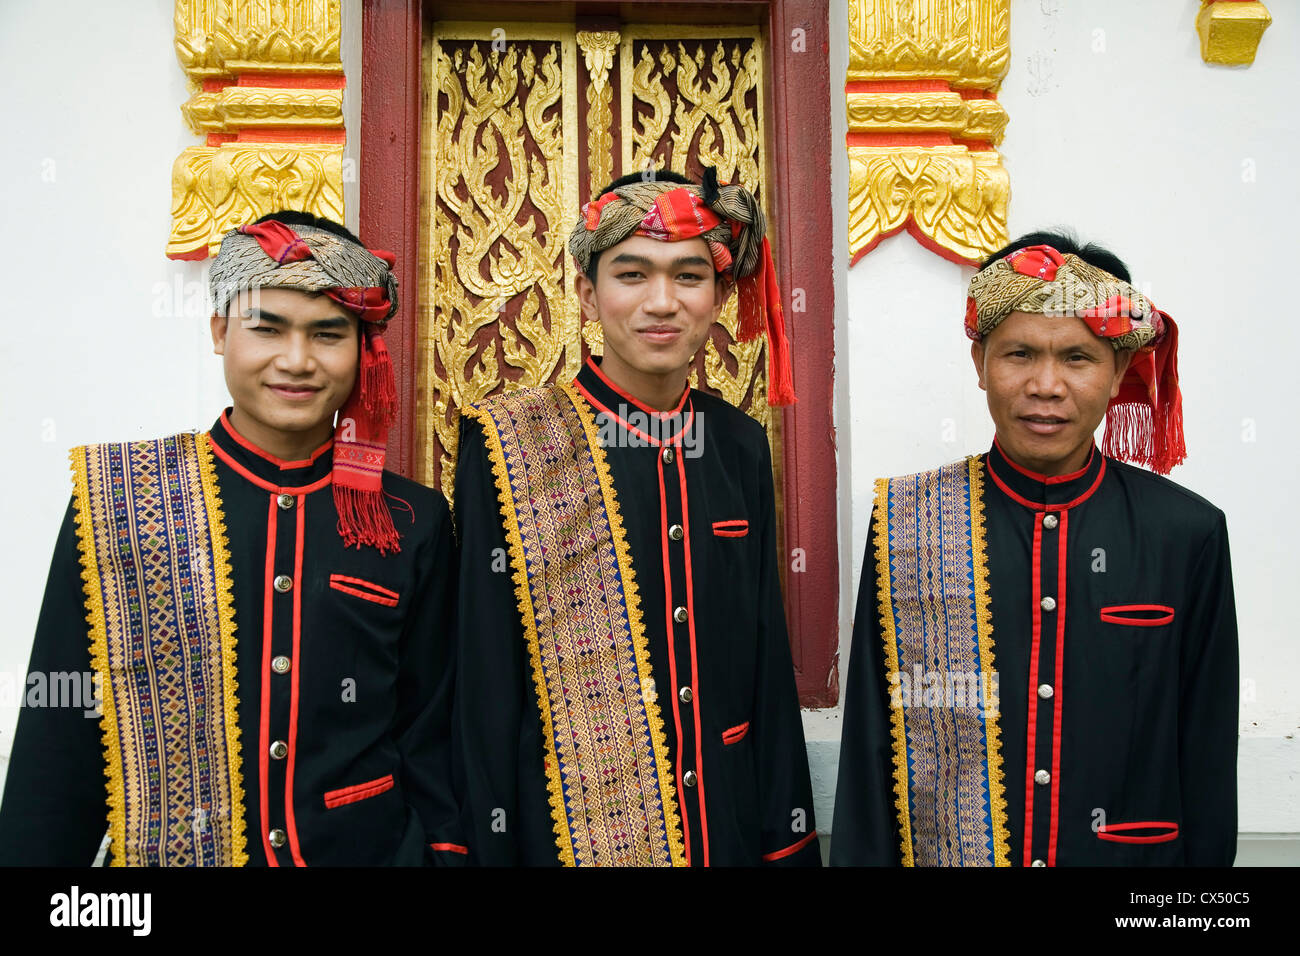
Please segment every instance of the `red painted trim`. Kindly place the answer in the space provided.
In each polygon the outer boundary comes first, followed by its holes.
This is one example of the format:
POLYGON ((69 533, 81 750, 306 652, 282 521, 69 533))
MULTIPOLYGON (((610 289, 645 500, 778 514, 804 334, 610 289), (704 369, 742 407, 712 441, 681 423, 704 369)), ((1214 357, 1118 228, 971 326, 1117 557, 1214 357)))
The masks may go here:
MULTIPOLYGON (((325 806, 330 809, 340 806, 358 802, 383 793, 393 788, 395 783, 392 773, 380 778, 359 784, 326 792, 323 797, 325 806)), ((451 844, 436 844, 434 848, 448 848, 455 845, 451 844)))
POLYGON ((329 580, 329 586, 333 589, 389 607, 396 607, 401 597, 397 593, 364 580, 337 574, 331 574, 329 580), (348 582, 361 586, 357 588, 350 587, 348 582), (373 590, 362 590, 364 588, 373 590))
POLYGON ((749 526, 748 521, 743 519, 730 520, 715 522, 712 525, 713 533, 718 536, 727 537, 742 537, 748 534, 749 526))
POLYGON ((275 495, 286 494, 297 496, 307 495, 328 485, 332 479, 332 472, 324 477, 309 485, 296 487, 285 487, 276 485, 257 476, 236 460, 217 443, 211 437, 210 432, 208 436, 210 446, 213 452, 226 464, 247 480, 256 486, 275 495))
MULTIPOLYGON (((259 773, 260 779, 259 796, 262 842, 269 866, 280 866, 269 840, 269 740, 270 678, 271 644, 273 617, 273 589, 275 549, 278 505, 273 495, 269 501, 266 537, 266 550, 264 580, 264 601, 259 728, 259 773)), ((219 449, 209 436, 210 441, 215 451, 219 449)))
POLYGON ((680 414, 690 393, 689 385, 685 388, 679 401, 673 409, 665 411, 656 410, 640 401, 613 382, 589 356, 585 363, 607 387, 642 411, 650 415, 661 419, 672 418, 680 414))
POLYGON ((307 866, 301 853, 294 812, 294 779, 299 706, 299 676, 302 670, 300 649, 301 639, 301 619, 303 580, 303 566, 305 535, 305 496, 297 498, 296 528, 293 588, 292 660, 289 729, 285 795, 286 820, 289 843, 295 864, 300 867, 307 866))
POLYGON ((441 851, 452 852, 463 855, 468 855, 468 848, 459 844, 445 843, 431 843, 430 848, 436 851, 441 851))
POLYGON ((953 139, 949 134, 936 132, 923 132, 909 133, 852 131, 846 133, 846 146, 851 147, 890 147, 905 146, 928 147, 952 145, 953 139))
POLYGON ((1144 844, 1168 842, 1177 838, 1179 834, 1179 824, 1175 822, 1159 821, 1141 821, 1115 824, 1103 824, 1097 831, 1098 838, 1106 841, 1137 844, 1144 844), (1148 828, 1167 828, 1168 832, 1158 834, 1139 836, 1129 835, 1115 831, 1123 831, 1148 828))
POLYGON ((845 93, 900 92, 950 92, 952 88, 950 83, 942 80, 857 80, 845 82, 845 93))
POLYGON ((257 127, 241 129, 236 139, 240 143, 259 143, 282 144, 292 143, 307 144, 336 144, 341 145, 346 142, 346 134, 344 129, 311 128, 307 129, 296 127, 257 127))
POLYGON ((761 859, 765 862, 770 862, 787 857, 795 853, 807 845, 817 837, 816 831, 813 832, 786 848, 762 855, 761 859))
MULTIPOLYGON (((770 106, 764 112, 770 136, 769 172, 763 185, 769 202, 773 255, 784 297, 798 405, 773 411, 782 416, 785 545, 788 549, 837 540, 837 514, 824 504, 837 499, 836 449, 833 412, 835 345, 834 324, 823 319, 835 311, 834 234, 806 210, 830 208, 835 199, 831 190, 831 91, 828 53, 831 26, 823 0, 772 0, 767 6, 767 36, 788 38, 796 27, 806 32, 807 52, 791 51, 789 43, 770 43, 770 106), (804 312, 792 311, 793 288, 802 289, 804 312)), ((362 6, 361 235, 369 245, 397 252, 397 276, 411 289, 418 285, 421 99, 421 3, 417 0, 368 0, 362 6)), ((838 701, 839 555, 833 547, 818 559, 816 573, 788 574, 785 597, 797 684, 803 706, 832 706, 838 701)), ((390 431, 388 467, 408 477, 414 470, 417 349, 415 295, 404 295, 384 337, 393 359, 399 406, 398 420, 390 431)), ((953 254, 917 239, 946 259, 953 254)), ((426 12, 435 19, 436 8, 429 2, 426 12)))
POLYGON ((226 410, 222 410, 220 420, 233 440, 247 450, 282 469, 294 469, 308 467, 312 465, 324 454, 332 449, 334 440, 332 436, 306 459, 293 461, 286 461, 273 455, 254 444, 235 429, 227 416, 226 410))
POLYGON ((1057 484, 1075 480, 1084 476, 1091 464, 1096 451, 1095 441, 1091 447, 1089 456, 1083 467, 1073 473, 1057 476, 1049 476, 1035 472, 1018 464, 1008 455, 995 434, 994 443, 1008 465, 1021 474, 1030 479, 1045 484, 1057 484))
POLYGON ((234 84, 241 87, 255 87, 309 89, 343 89, 346 85, 346 78, 341 74, 296 74, 288 75, 262 72, 242 73, 234 84))
POLYGON ((689 515, 689 504, 683 454, 679 443, 674 460, 678 470, 681 499, 686 586, 686 595, 688 614, 688 626, 694 691, 691 703, 695 722, 697 788, 699 792, 700 823, 703 847, 703 867, 709 867, 709 847, 703 761, 703 740, 700 709, 700 674, 698 665, 693 594, 693 574, 691 560, 691 541, 689 515))
POLYGON ((1144 604, 1102 607, 1100 610, 1100 618, 1103 622, 1126 625, 1151 627, 1166 625, 1173 621, 1175 614, 1175 609, 1164 605, 1144 604), (1164 612, 1161 617, 1155 618, 1124 617, 1125 612, 1152 611, 1164 612))
MULTIPOLYGON (((682 822, 686 860, 687 866, 691 865, 691 842, 687 806, 686 791, 682 783, 682 728, 678 695, 679 682, 676 663, 671 570, 669 558, 668 522, 666 504, 666 488, 664 480, 662 456, 656 456, 658 477, 661 525, 661 551, 663 563, 666 633, 669 655, 670 697, 677 743, 674 773, 682 822)), ((683 545, 688 546, 688 541, 683 539, 683 545)))
POLYGON ((1028 508, 1036 510, 1063 512, 1075 507, 1090 498, 1099 487, 1104 477, 1106 469, 1106 460, 1103 456, 1097 477, 1089 488, 1079 496, 1071 501, 1061 504, 1048 504, 1030 501, 1011 489, 999 475, 991 457, 988 460, 988 470, 996 485, 1009 497, 1028 508))
POLYGON ((1055 867, 1058 838, 1059 800, 1061 788, 1061 756, 1063 705, 1063 674, 1067 587, 1067 537, 1069 511, 1061 512, 1059 520, 1057 606, 1055 612, 1057 619, 1053 705, 1054 711, 1053 726, 1050 835, 1047 865, 1055 867))
POLYGON ((1029 669, 1029 687, 1027 716, 1026 792, 1023 846, 1023 865, 1029 867, 1033 859, 1033 817, 1036 753, 1039 658, 1041 635, 1041 572, 1042 514, 1036 514, 1034 527, 1032 581, 1032 636, 1029 669))
POLYGON ((723 731, 722 738, 724 745, 729 745, 737 743, 746 736, 751 722, 746 722, 723 731))

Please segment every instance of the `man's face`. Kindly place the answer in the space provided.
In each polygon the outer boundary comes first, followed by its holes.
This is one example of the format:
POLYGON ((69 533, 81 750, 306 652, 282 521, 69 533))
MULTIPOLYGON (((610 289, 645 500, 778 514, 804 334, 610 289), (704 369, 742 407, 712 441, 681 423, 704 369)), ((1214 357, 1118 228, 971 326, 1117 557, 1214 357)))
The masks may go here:
POLYGON ((351 393, 358 373, 359 343, 357 316, 324 295, 274 288, 242 293, 231 302, 226 317, 214 314, 211 323, 215 353, 224 356, 225 378, 238 416, 269 440, 277 435, 300 438, 302 433, 328 431, 334 415, 351 393))
POLYGON ((603 370, 616 382, 636 381, 683 373, 705 340, 724 303, 729 287, 716 276, 708 246, 704 238, 667 242, 634 235, 601 253, 594 285, 586 276, 578 276, 577 290, 585 319, 600 321, 604 337, 603 370))
POLYGON ((1002 449, 1016 464, 1048 476, 1067 474, 1084 467, 1094 432, 1104 416, 1110 400, 1117 394, 1132 353, 1115 351, 1109 343, 1094 335, 1082 319, 1074 317, 1051 317, 1013 312, 980 342, 972 343, 972 355, 1002 449))

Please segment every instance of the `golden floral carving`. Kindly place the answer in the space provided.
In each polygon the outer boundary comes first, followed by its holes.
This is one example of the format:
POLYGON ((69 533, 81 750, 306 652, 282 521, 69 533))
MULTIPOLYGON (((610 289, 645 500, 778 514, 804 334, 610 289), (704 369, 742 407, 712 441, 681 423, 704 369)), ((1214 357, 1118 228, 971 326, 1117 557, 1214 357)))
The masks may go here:
POLYGON ((587 90, 588 108, 587 116, 589 180, 589 197, 594 198, 603 187, 612 180, 613 153, 612 118, 612 86, 608 78, 621 35, 616 31, 579 31, 576 35, 590 78, 587 90))
POLYGON ((342 89, 302 89, 230 86, 218 91, 196 93, 181 109, 192 131, 198 134, 229 131, 239 128, 256 126, 338 128, 343 126, 342 89))
POLYGON ((1196 25, 1200 40, 1202 59, 1208 63, 1222 65, 1249 65, 1253 63, 1262 34, 1273 21, 1269 12, 1262 2, 1219 2, 1204 0, 1197 16, 1196 25))
POLYGON ((175 48, 179 62, 192 81, 247 72, 309 72, 343 73, 340 55, 341 27, 341 0, 176 0, 174 11, 175 48))
POLYGON ((1010 0, 850 0, 848 9, 849 29, 848 81, 890 79, 939 79, 948 81, 953 87, 996 91, 1009 65, 1010 0))

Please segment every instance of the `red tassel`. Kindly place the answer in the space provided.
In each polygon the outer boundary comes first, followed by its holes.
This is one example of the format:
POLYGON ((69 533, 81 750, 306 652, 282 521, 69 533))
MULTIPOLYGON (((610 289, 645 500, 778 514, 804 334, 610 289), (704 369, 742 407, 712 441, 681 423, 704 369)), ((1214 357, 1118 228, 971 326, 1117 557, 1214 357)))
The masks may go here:
POLYGON ((398 409, 397 394, 392 362, 381 332, 377 328, 367 325, 364 331, 361 364, 361 395, 364 406, 377 427, 387 430, 395 420, 398 409))
POLYGON ((333 487, 334 500, 338 516, 337 529, 346 547, 358 547, 363 544, 375 547, 382 555, 390 551, 399 551, 399 536, 394 525, 382 491, 366 491, 334 482, 333 487))
POLYGON ((1107 410, 1105 431, 1101 448, 1105 456, 1148 467, 1152 466, 1153 430, 1153 419, 1151 405, 1139 402, 1112 403, 1107 410))

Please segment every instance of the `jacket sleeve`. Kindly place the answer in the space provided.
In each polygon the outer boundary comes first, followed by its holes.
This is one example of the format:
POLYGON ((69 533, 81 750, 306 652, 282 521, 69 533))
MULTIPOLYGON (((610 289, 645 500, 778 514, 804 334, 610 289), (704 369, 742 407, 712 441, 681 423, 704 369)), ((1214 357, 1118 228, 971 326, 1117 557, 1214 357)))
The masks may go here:
POLYGON ((1237 796, 1236 777, 1239 714, 1238 639, 1226 520, 1220 512, 1216 525, 1197 558, 1189 584, 1192 596, 1180 659, 1179 750, 1183 839, 1187 866, 1232 866, 1236 853, 1237 825, 1237 796))
POLYGON ((762 558, 758 594, 760 605, 756 701, 750 731, 755 737, 760 806, 762 823, 761 858, 763 865, 821 867, 821 856, 814 816, 809 765, 779 578, 770 451, 763 435, 759 490, 759 510, 764 525, 759 541, 762 558))
POLYGON ((471 864, 496 866, 559 864, 543 763, 542 729, 503 527, 500 503, 480 424, 462 418, 455 492, 456 526, 460 541, 458 660, 454 731, 456 781, 471 864))
POLYGON ((832 865, 865 866, 901 865, 900 836, 894 801, 894 774, 888 686, 884 669, 882 634, 876 594, 877 576, 875 545, 876 517, 870 523, 856 608, 848 670, 830 857, 832 865))
POLYGON ((409 806, 418 814, 426 833, 426 861, 435 865, 463 865, 467 854, 451 777, 451 726, 455 652, 455 608, 457 565, 449 512, 439 494, 434 501, 434 532, 428 545, 415 558, 418 564, 416 593, 402 631, 398 685, 397 744, 402 760, 402 785, 409 806))
POLYGON ((87 625, 74 508, 70 502, 58 537, 37 626, 27 677, 21 690, 24 695, 0 808, 0 865, 41 866, 91 866, 107 829, 107 799, 99 715, 84 689, 97 686, 90 680, 89 630, 87 625), (64 695, 75 686, 79 693, 64 695))

